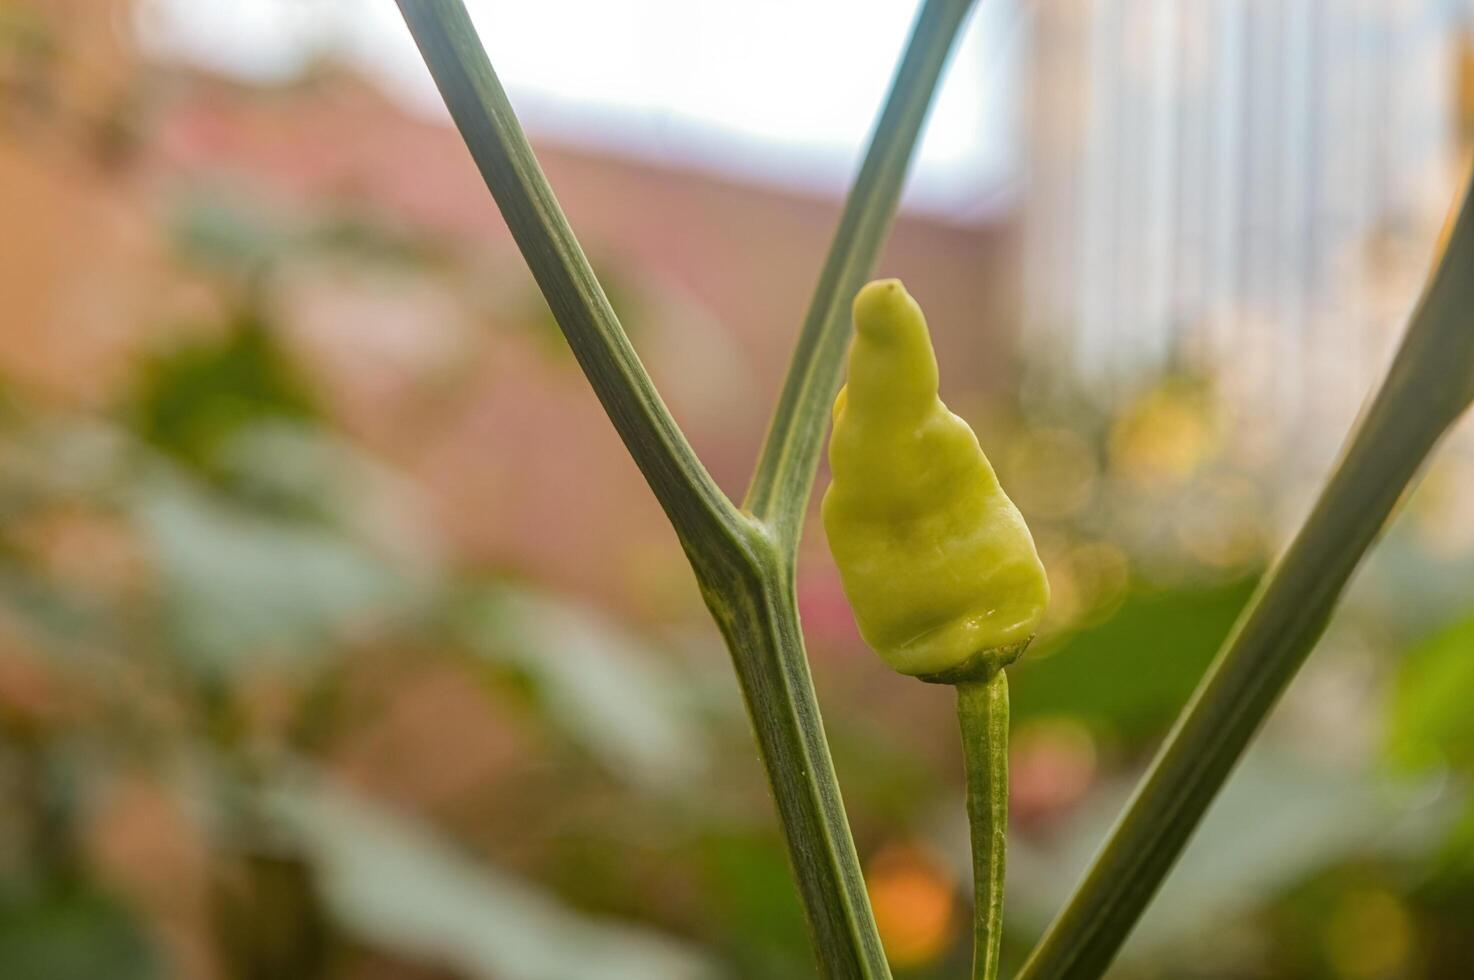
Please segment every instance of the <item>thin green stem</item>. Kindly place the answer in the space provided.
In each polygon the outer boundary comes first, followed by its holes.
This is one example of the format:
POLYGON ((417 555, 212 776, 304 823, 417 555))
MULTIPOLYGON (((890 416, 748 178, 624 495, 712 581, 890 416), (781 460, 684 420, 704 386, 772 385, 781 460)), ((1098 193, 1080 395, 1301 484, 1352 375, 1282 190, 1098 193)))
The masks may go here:
POLYGON ((774 797, 823 976, 835 980, 886 980, 890 977, 837 782, 805 653, 788 561, 771 542, 754 545, 757 569, 697 567, 698 582, 730 650, 774 797))
POLYGON ((856 292, 872 274, 894 217, 906 175, 944 66, 974 0, 926 0, 917 18, 885 104, 876 123, 862 166, 845 204, 843 214, 806 315, 783 388, 743 508, 772 527, 780 542, 795 550, 812 487, 831 405, 838 388, 844 351, 850 332, 850 305, 856 292))
POLYGON ((697 458, 653 386, 568 223, 538 163, 461 0, 398 0, 399 8, 466 143, 569 344, 611 420, 688 550, 731 537, 738 515, 697 458))
POLYGON ((1009 698, 1005 670, 999 669, 987 680, 956 684, 958 717, 963 747, 966 778, 966 803, 970 828, 974 885, 974 931, 973 980, 997 980, 1003 921, 1008 795, 1009 698))
MULTIPOLYGON (((739 512, 715 486, 660 401, 559 208, 474 31, 461 0, 398 0, 400 8, 467 144, 575 354, 623 440, 666 511, 691 562, 703 595, 730 648, 778 810, 823 976, 837 980, 888 980, 889 976, 827 746, 803 646, 791 574, 797 536, 779 542, 764 525, 739 512)), ((893 145, 892 139, 877 135, 877 144, 893 145)), ((915 132, 904 138, 909 152, 915 132)))
POLYGON ((1351 576, 1436 443, 1468 405, 1474 389, 1474 221, 1466 196, 1443 256, 1426 289, 1384 383, 1369 406, 1308 519, 1261 588, 1158 755, 1129 806, 1087 874, 1020 974, 1021 980, 1101 977, 1158 889, 1246 747, 1319 638, 1351 576))

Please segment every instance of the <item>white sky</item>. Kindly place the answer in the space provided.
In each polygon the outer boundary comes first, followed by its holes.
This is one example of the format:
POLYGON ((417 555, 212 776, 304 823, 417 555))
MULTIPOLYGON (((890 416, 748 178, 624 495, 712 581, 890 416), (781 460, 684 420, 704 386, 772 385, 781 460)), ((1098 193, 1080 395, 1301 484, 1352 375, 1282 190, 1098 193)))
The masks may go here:
MULTIPOLYGON (((914 0, 467 0, 491 59, 531 132, 588 147, 686 163, 791 186, 840 193, 853 170, 915 11, 914 0)), ((443 115, 441 103, 392 0, 144 0, 139 22, 143 43, 154 52, 262 80, 289 77, 313 57, 329 54, 367 69, 410 106, 443 115)), ((923 143, 907 205, 964 220, 987 212, 1014 181, 1016 149, 1012 108, 1020 23, 1009 2, 981 2, 951 65, 923 143)))

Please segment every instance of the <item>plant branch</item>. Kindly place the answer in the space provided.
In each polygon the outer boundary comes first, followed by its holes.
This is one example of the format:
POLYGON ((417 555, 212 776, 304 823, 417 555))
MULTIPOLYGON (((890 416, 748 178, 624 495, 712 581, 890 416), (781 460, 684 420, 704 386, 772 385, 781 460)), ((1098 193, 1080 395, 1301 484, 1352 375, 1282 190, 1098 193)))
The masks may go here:
POLYGON ((739 515, 705 470, 654 388, 562 212, 480 42, 462 0, 397 0, 400 10, 465 141, 572 350, 615 427, 688 550, 703 541, 730 537, 739 515))
POLYGON ((1468 405, 1474 390, 1474 220, 1465 198, 1444 253, 1420 301, 1387 376, 1362 419, 1308 519, 1257 594, 1155 760, 1130 805, 1087 874, 1020 974, 1021 980, 1099 977, 1105 971, 1191 837, 1192 833, 1254 735, 1319 638, 1351 576, 1436 443, 1468 405))
POLYGON ((616 427, 675 526, 706 601, 730 649, 775 800, 823 975, 834 980, 888 980, 889 976, 827 746, 804 651, 791 575, 793 545, 782 546, 763 526, 737 511, 713 484, 658 398, 562 215, 459 0, 398 0, 400 8, 481 171, 569 342, 616 427))
POLYGON ((870 277, 889 231, 911 160, 948 55, 972 5, 972 0, 926 0, 917 18, 885 104, 876 123, 862 166, 845 204, 843 214, 804 321, 785 382, 743 508, 772 527, 780 542, 795 550, 814 479, 831 404, 838 389, 844 351, 850 332, 850 305, 856 292, 870 277))
POLYGON ((963 746, 966 781, 966 803, 970 829, 974 886, 974 927, 973 980, 997 980, 1002 933, 1008 805, 1009 700, 1006 673, 999 668, 989 680, 956 684, 958 717, 963 746))
POLYGON ((889 974, 833 767, 808 666, 787 559, 770 540, 753 548, 759 562, 754 579, 745 580, 741 565, 727 570, 696 568, 704 596, 730 650, 775 801, 819 961, 821 975, 832 980, 889 980, 889 974))

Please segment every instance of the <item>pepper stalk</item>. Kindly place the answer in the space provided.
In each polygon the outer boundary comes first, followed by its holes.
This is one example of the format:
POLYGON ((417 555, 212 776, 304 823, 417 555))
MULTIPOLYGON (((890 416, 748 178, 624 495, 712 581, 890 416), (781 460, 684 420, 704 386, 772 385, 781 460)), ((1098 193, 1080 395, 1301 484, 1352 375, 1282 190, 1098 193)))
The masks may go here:
POLYGON ((966 804, 970 830, 974 886, 974 939, 973 980, 993 980, 997 979, 1002 935, 1008 802, 1009 695, 1006 673, 1001 667, 987 680, 962 682, 956 685, 958 721, 962 739, 966 780, 966 804))
POLYGON ((1007 807, 1008 692, 1005 670, 1031 642, 1049 599, 1048 581, 1025 521, 1003 490, 972 429, 940 401, 938 367, 923 313, 898 280, 879 280, 861 289, 854 302, 855 336, 850 348, 847 381, 835 402, 830 457, 833 480, 824 497, 822 510, 827 539, 865 641, 895 670, 930 682, 956 685, 965 763, 974 870, 974 978, 996 978, 1001 935, 1007 807))

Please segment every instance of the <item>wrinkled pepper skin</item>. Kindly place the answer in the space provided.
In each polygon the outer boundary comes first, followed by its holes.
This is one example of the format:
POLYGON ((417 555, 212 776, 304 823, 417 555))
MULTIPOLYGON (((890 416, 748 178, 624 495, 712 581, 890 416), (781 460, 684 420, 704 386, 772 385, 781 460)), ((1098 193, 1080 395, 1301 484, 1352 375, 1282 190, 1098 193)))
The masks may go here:
POLYGON ((922 311, 898 280, 879 280, 864 286, 853 303, 855 334, 849 352, 847 381, 836 399, 829 457, 833 479, 823 498, 822 513, 827 539, 864 639, 895 671, 950 684, 984 678, 1016 658, 1036 632, 1049 598, 1049 583, 1024 519, 1003 490, 972 429, 940 401, 938 367, 922 311))

